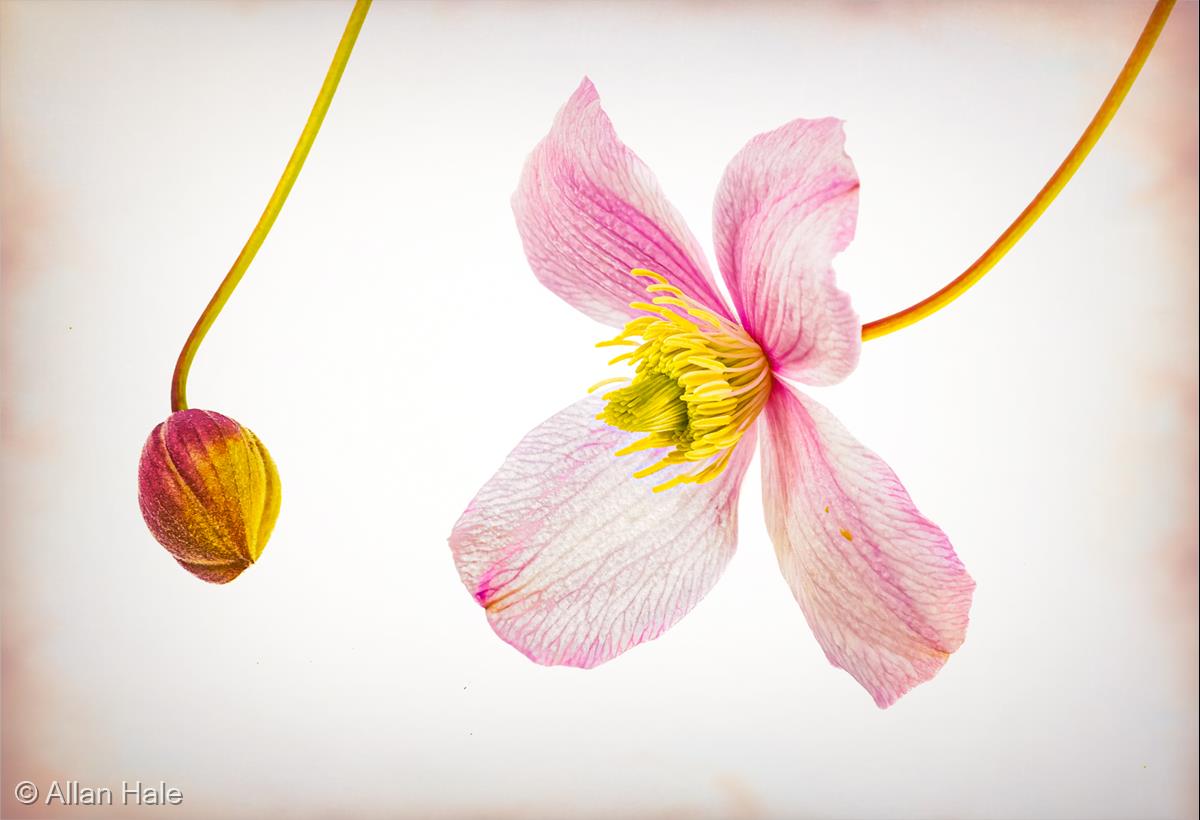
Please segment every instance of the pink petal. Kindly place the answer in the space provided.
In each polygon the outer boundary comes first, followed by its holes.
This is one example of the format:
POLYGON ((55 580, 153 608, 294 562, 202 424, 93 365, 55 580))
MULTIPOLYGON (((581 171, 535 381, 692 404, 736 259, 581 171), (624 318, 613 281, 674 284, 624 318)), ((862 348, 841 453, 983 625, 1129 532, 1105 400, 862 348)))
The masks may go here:
POLYGON ((718 579, 736 546, 736 505, 740 484, 754 448, 754 432, 743 437, 723 474, 703 485, 688 484, 655 494, 651 487, 670 477, 671 468, 639 480, 630 474, 657 461, 663 453, 648 451, 617 457, 613 453, 641 435, 620 431, 595 419, 603 401, 592 396, 563 410, 530 432, 480 491, 454 527, 449 543, 464 586, 486 610, 489 622, 499 636, 538 663, 592 667, 662 633, 696 605, 718 579))
POLYGON ((766 408, 767 431, 763 449, 764 509, 781 568, 828 659, 860 681, 881 708, 889 705, 911 688, 933 677, 964 639, 974 584, 942 531, 919 512, 889 466, 855 440, 824 407, 779 382, 766 408))
POLYGON ((835 119, 796 120, 776 130, 753 138, 732 160, 722 180, 714 206, 714 233, 718 261, 743 324, 768 355, 776 373, 813 385, 827 385, 841 380, 856 367, 861 345, 859 321, 846 294, 837 289, 830 260, 853 239, 858 205, 858 178, 850 158, 844 153, 841 122, 835 119))
POLYGON ((586 78, 558 114, 551 129, 528 158, 512 203, 527 257, 538 279, 556 294, 592 318, 619 327, 637 314, 628 305, 645 299, 644 284, 629 275, 632 269, 645 268, 662 274, 691 297, 728 319, 732 316, 722 300, 696 240, 662 192, 650 169, 619 140, 591 82, 586 78))

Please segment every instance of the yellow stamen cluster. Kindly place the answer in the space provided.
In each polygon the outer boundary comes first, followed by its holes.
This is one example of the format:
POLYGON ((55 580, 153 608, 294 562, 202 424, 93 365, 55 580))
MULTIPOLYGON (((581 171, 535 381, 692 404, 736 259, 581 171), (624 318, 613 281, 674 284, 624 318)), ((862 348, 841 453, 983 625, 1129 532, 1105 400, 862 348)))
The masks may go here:
POLYGON ((596 346, 625 346, 633 348, 609 363, 627 362, 636 366, 635 376, 606 379, 590 389, 621 382, 626 385, 603 395, 608 404, 597 418, 621 430, 649 434, 616 453, 620 456, 647 449, 674 448, 658 462, 633 474, 639 479, 672 465, 695 463, 697 469, 681 472, 653 489, 660 492, 683 483, 705 483, 724 471, 735 446, 762 409, 771 390, 771 371, 763 351, 740 326, 703 308, 658 273, 639 269, 631 271, 632 276, 653 280, 647 288, 651 301, 631 303, 631 307, 648 314, 631 320, 617 337, 596 346))

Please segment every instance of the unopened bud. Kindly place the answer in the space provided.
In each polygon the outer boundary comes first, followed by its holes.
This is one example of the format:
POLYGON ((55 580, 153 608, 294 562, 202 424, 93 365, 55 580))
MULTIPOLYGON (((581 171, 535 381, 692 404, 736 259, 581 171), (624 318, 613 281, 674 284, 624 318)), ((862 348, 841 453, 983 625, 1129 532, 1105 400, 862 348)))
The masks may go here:
POLYGON ((211 411, 189 409, 174 413, 154 429, 144 446, 139 465, 139 502, 144 520, 153 535, 184 568, 205 581, 224 584, 232 580, 259 558, 271 533, 280 508, 280 485, 277 471, 266 448, 253 433, 230 418, 211 411))

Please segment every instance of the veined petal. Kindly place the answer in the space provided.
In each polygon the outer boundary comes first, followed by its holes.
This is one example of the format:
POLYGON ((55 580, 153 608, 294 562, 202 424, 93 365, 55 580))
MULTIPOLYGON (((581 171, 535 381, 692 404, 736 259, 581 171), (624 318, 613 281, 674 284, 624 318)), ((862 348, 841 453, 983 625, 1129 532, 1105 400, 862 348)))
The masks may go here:
POLYGON ((649 478, 635 479, 631 473, 658 462, 663 452, 647 450, 619 457, 613 454, 638 438, 595 419, 604 405, 599 397, 588 397, 555 415, 529 433, 477 495, 454 527, 449 543, 464 586, 484 608, 495 633, 539 664, 592 667, 659 635, 694 607, 717 580, 736 547, 736 503, 741 482, 754 448, 753 430, 740 442, 724 472, 705 484, 686 484, 658 494, 651 488, 680 467, 668 467, 649 478))
POLYGON ((720 185, 714 207, 714 234, 718 262, 744 326, 766 352, 776 373, 810 384, 825 385, 841 381, 857 364, 861 345, 859 321, 847 295, 837 288, 830 260, 853 239, 858 205, 858 177, 851 161, 844 151, 841 121, 833 119, 796 120, 776 130, 755 137, 731 160, 720 185))
POLYGON ((722 300, 696 240, 662 192, 651 170, 630 150, 620 142, 591 82, 585 79, 558 114, 548 135, 538 144, 526 162, 512 205, 527 256, 535 274, 549 289, 592 318, 618 327, 637 314, 629 304, 644 299, 643 284, 628 275, 632 269, 645 268, 663 275, 695 299, 727 319, 733 316, 722 300))
POLYGON ((912 687, 932 678, 964 640, 974 584, 942 531, 918 511, 891 469, 879 457, 859 444, 825 408, 780 381, 767 405, 763 452, 763 477, 765 514, 781 569, 829 661, 850 673, 867 689, 880 707, 887 707, 912 687))

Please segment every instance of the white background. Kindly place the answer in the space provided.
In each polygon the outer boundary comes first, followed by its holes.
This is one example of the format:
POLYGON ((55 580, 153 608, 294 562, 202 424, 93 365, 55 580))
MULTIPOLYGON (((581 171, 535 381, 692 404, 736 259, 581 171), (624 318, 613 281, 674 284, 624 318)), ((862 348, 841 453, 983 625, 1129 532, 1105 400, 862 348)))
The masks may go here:
POLYGON ((15 782, 165 780, 186 798, 162 817, 303 816, 1017 818, 1194 817, 1196 708, 1196 5, 1181 5, 1126 106, 1070 188, 1003 264, 954 307, 911 329, 869 344, 849 381, 814 393, 897 471, 919 506, 946 530, 978 585, 967 641, 939 676, 885 711, 823 657, 778 571, 762 520, 757 467, 745 481, 739 553, 714 593, 668 634, 592 671, 538 667, 496 638, 456 575, 445 539, 464 506, 522 435, 609 373, 593 343, 610 334, 539 287, 526 265, 508 203, 523 160, 584 74, 593 78, 621 137, 647 162, 708 249, 712 196, 725 163, 750 137, 796 117, 842 116, 863 186, 858 237, 836 266, 864 321, 897 310, 943 285, 979 254, 1040 186, 1093 114, 1150 12, 1147 4, 972 5, 378 4, 371 12, 323 131, 275 230, 196 358, 189 398, 251 427, 271 449, 283 479, 283 512, 261 562, 228 587, 207 586, 180 569, 146 532, 136 505, 136 463, 145 435, 167 415, 169 377, 179 346, 256 220, 302 125, 350 8, 344 3, 3 3, 4 301, 3 781, 5 816, 40 815, 11 802, 15 782))

